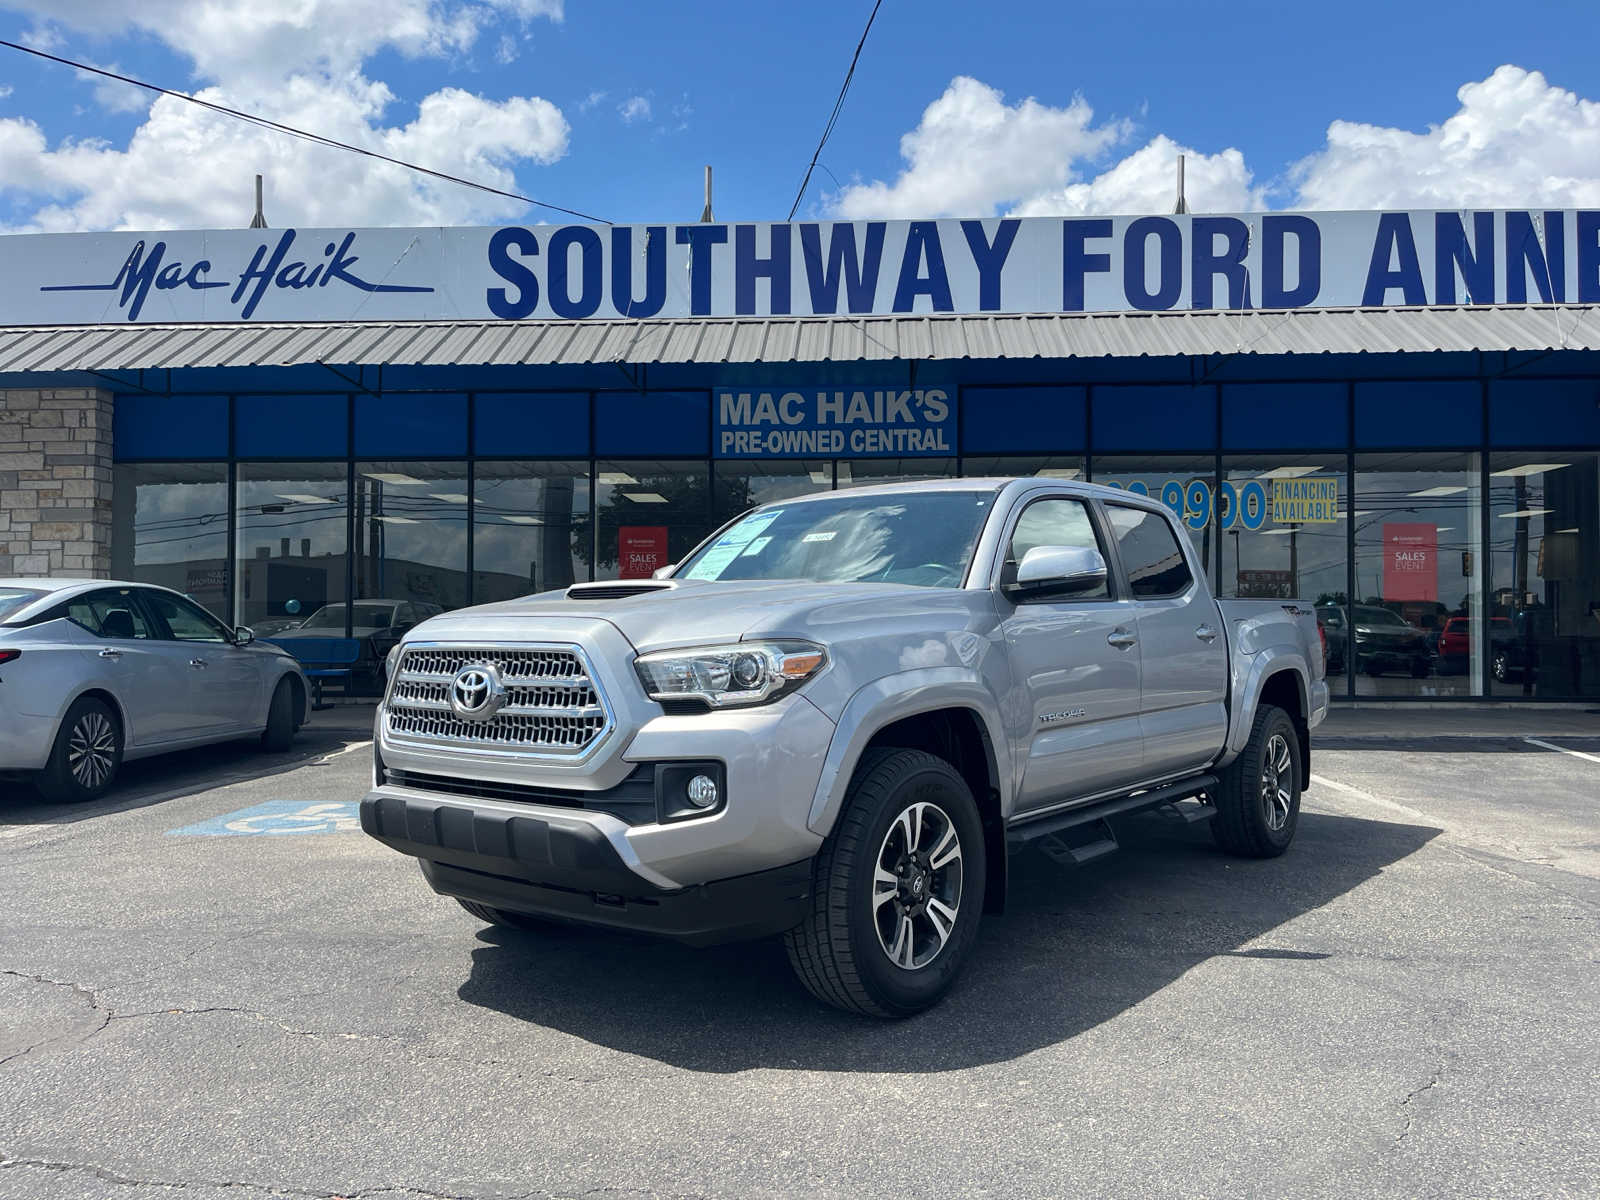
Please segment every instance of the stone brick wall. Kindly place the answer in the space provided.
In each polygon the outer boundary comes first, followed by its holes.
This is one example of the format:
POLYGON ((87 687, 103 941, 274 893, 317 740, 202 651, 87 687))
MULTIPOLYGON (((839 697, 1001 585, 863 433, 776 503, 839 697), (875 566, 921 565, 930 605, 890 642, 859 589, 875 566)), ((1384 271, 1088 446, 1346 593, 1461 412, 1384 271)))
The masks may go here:
POLYGON ((96 389, 0 389, 0 576, 109 576, 111 564, 112 496, 112 396, 96 389))

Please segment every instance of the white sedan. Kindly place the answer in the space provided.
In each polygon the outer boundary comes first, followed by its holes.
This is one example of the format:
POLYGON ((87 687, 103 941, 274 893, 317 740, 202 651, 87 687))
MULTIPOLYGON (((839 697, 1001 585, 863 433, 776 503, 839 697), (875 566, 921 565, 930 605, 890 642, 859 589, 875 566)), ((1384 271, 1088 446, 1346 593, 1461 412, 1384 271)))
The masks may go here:
POLYGON ((309 688, 297 660, 275 646, 256 642, 249 628, 230 629, 184 595, 148 584, 92 580, 0 579, 0 777, 31 777, 45 797, 65 801, 93 799, 109 787, 123 761, 252 735, 273 751, 287 748, 304 719, 309 688))

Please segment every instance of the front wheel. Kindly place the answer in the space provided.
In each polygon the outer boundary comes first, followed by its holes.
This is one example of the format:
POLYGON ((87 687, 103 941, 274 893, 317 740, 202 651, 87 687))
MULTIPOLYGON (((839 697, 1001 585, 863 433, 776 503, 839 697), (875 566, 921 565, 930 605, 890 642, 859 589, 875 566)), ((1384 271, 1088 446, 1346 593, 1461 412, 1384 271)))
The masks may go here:
POLYGON ((1293 723, 1286 711, 1271 705, 1260 705, 1246 749, 1223 771, 1214 798, 1218 812, 1211 824, 1216 843, 1229 854, 1262 858, 1280 856, 1294 839, 1300 809, 1302 768, 1300 742, 1293 723))
POLYGON ((1502 650, 1494 653, 1491 660, 1491 672, 1494 679, 1500 682, 1506 682, 1511 672, 1508 653, 1502 650))
POLYGON ((77 700, 68 710, 60 726, 47 764, 36 780, 37 789, 46 799, 58 802, 78 802, 96 799, 109 788, 120 766, 123 753, 123 734, 117 715, 100 699, 86 696, 77 700))
POLYGON ((276 685, 269 708, 267 724, 261 736, 261 745, 266 751, 281 752, 290 748, 298 727, 297 720, 295 687, 287 676, 276 685))
POLYGON ((908 1016, 933 1006, 955 981, 976 938, 985 892, 985 847, 980 815, 967 784, 948 762, 919 750, 889 749, 870 752, 856 771, 839 821, 816 860, 811 908, 804 921, 784 936, 789 958, 802 983, 820 1000, 848 1011, 883 1017, 908 1016))

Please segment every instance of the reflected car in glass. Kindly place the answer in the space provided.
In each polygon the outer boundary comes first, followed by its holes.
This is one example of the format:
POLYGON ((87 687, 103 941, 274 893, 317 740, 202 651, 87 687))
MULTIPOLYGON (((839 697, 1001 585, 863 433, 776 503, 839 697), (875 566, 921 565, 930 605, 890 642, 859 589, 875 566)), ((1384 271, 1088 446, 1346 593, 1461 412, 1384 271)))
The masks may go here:
POLYGON ((268 750, 285 750, 306 718, 307 680, 293 656, 258 640, 248 627, 231 629, 187 597, 161 587, 118 581, 18 579, 0 581, 0 777, 30 779, 47 799, 85 801, 104 794, 124 761, 226 740, 254 737, 268 750))

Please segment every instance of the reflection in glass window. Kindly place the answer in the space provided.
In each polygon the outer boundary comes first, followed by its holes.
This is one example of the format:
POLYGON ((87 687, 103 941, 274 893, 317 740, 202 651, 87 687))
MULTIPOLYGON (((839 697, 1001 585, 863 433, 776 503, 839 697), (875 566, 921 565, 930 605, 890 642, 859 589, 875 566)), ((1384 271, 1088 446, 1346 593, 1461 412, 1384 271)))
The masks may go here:
POLYGON ((261 638, 294 628, 327 603, 345 599, 347 465, 343 463, 239 463, 237 470, 237 553, 236 608, 238 623, 249 627, 261 638))
POLYGON ((947 458, 878 458, 876 459, 842 460, 837 461, 837 487, 843 488, 905 482, 922 479, 950 478, 956 475, 955 460, 947 458))
POLYGON ((597 464, 596 505, 598 557, 593 574, 596 579, 647 578, 657 569, 682 559, 712 530, 708 467, 704 461, 601 461, 597 464))
POLYGON ((1218 492, 1213 455, 1095 456, 1091 463, 1093 482, 1126 490, 1160 500, 1178 515, 1191 540, 1207 577, 1211 579, 1216 555, 1218 492))
POLYGON ((474 537, 474 603, 489 603, 565 587, 589 578, 590 482, 587 462, 505 462, 479 461, 475 470, 474 537))
POLYGON ((203 464, 120 464, 115 468, 113 502, 112 571, 116 578, 157 584, 187 594, 223 620, 228 618, 227 560, 227 465, 203 464))
POLYGON ((1478 455, 1439 452, 1357 455, 1350 519, 1355 531, 1355 603, 1338 646, 1330 635, 1329 656, 1351 671, 1356 695, 1475 695, 1481 692, 1483 642, 1480 615, 1480 468, 1478 455))
POLYGON ((831 490, 833 486, 833 466, 831 461, 778 460, 768 461, 721 460, 716 464, 715 497, 713 524, 719 526, 755 506, 779 500, 831 490))
POLYGON ((1178 541, 1169 523, 1159 515, 1118 504, 1110 504, 1105 509, 1118 544, 1119 554, 1134 599, 1159 599, 1179 596, 1191 587, 1193 577, 1178 541))
POLYGON ((1265 453, 1224 457, 1224 482, 1218 507, 1221 560, 1219 591, 1222 596, 1246 598, 1302 598, 1320 607, 1345 603, 1347 584, 1347 541, 1345 517, 1348 482, 1344 454, 1295 455, 1265 453))
POLYGON ((1600 455, 1557 451, 1491 455, 1489 470, 1489 545, 1492 561, 1488 654, 1491 695, 1548 697, 1600 697, 1600 455))
POLYGON ((403 461, 357 462, 353 508, 355 599, 379 600, 388 603, 417 602, 437 611, 460 607, 468 603, 467 556, 468 497, 465 464, 403 461))
POLYGON ((1046 456, 965 456, 961 461, 961 474, 966 477, 1019 477, 1034 476, 1067 480, 1084 479, 1082 456, 1070 455, 1046 456))

